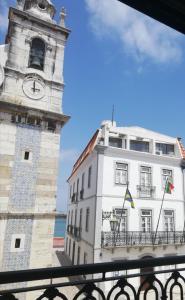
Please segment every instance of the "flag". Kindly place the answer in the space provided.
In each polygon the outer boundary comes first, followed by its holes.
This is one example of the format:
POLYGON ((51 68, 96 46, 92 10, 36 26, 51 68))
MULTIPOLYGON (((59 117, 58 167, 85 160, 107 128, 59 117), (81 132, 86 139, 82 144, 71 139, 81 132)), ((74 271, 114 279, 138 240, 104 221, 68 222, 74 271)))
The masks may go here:
POLYGON ((129 192, 128 187, 125 194, 125 200, 130 202, 132 208, 135 208, 134 202, 131 195, 130 190, 129 192))
POLYGON ((168 178, 166 183, 165 190, 166 193, 171 194, 171 193, 174 188, 174 186, 172 182, 172 178, 168 178))

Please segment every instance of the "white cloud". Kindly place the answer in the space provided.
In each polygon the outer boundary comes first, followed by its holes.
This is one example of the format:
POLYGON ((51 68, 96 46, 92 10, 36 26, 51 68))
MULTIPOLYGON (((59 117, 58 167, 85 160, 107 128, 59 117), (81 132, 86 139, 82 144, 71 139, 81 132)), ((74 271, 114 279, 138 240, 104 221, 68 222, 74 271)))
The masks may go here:
POLYGON ((182 57, 181 39, 181 35, 173 30, 162 24, 161 24, 125 5, 116 0, 85 0, 87 8, 90 13, 90 22, 93 32, 100 37, 107 37, 119 40, 124 50, 128 55, 132 55, 136 60, 142 61, 147 58, 151 59, 155 62, 161 63, 172 62, 172 61, 179 62, 182 57))

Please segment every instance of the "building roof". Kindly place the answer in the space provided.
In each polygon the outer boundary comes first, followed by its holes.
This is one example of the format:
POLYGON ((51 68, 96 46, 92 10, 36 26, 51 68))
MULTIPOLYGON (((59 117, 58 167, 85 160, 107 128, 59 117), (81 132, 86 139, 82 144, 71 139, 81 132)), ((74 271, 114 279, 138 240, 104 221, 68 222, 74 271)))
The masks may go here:
POLYGON ((69 180, 77 170, 83 162, 92 152, 96 144, 97 136, 98 138, 99 129, 98 129, 93 136, 85 148, 82 153, 77 160, 73 167, 72 173, 71 174, 69 178, 67 179, 69 180))
POLYGON ((180 138, 178 138, 178 142, 181 154, 182 158, 185 159, 185 148, 182 143, 180 138))
MULTIPOLYGON (((118 133, 127 134, 131 135, 142 136, 142 138, 151 138, 152 135, 154 139, 159 142, 164 142, 178 144, 180 152, 180 157, 185 160, 185 148, 182 143, 180 138, 176 138, 168 136, 143 128, 137 126, 123 127, 116 127, 116 123, 113 125, 109 125, 112 123, 109 121, 103 121, 102 123, 103 127, 104 125, 109 127, 110 133, 118 133)), ((92 152, 94 148, 96 145, 98 136, 101 136, 102 133, 100 128, 94 134, 83 151, 82 153, 77 160, 73 167, 72 172, 69 178, 68 177, 68 181, 74 174, 85 160, 92 152)))

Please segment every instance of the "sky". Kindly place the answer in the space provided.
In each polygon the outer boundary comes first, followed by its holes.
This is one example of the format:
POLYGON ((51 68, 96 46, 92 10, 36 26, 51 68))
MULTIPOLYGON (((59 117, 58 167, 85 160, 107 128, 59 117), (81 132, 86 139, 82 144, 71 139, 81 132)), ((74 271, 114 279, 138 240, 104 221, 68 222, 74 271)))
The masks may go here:
MULTIPOLYGON (((61 141, 57 204, 57 209, 66 212, 68 192, 68 186, 66 181, 70 174, 73 165, 91 137, 103 120, 111 119, 113 104, 115 109, 114 117, 118 126, 139 126, 171 136, 180 137, 185 141, 185 128, 184 124, 185 104, 185 36, 154 20, 115 0, 53 0, 57 12, 56 21, 63 5, 67 11, 66 25, 71 31, 65 50, 64 72, 65 86, 63 101, 63 112, 72 117, 62 130, 61 141)), ((0 44, 4 43, 4 38, 7 28, 7 17, 8 7, 15 4, 15 0, 0 0, 0 44)))

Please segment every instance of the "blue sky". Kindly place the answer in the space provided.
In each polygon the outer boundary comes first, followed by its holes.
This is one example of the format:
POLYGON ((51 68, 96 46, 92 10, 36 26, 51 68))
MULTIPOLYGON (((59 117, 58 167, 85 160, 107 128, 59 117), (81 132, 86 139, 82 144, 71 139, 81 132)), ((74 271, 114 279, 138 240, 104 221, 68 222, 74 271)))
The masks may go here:
MULTIPOLYGON (((71 119, 62 131, 62 135, 58 199, 58 209, 66 211, 67 195, 67 187, 66 180, 70 173, 73 163, 85 146, 92 135, 99 126, 102 120, 111 118, 112 105, 115 105, 115 120, 119 126, 140 126, 172 136, 180 136, 185 140, 184 114, 185 110, 185 78, 184 74, 185 66, 185 36, 139 13, 115 0, 52 0, 59 14, 62 5, 67 9, 66 26, 72 30, 67 45, 65 55, 64 76, 66 85, 63 100, 63 113, 70 115, 71 119)), ((12 0, 0 0, 0 43, 3 43, 7 25, 6 21, 7 7, 16 2, 12 0)))

